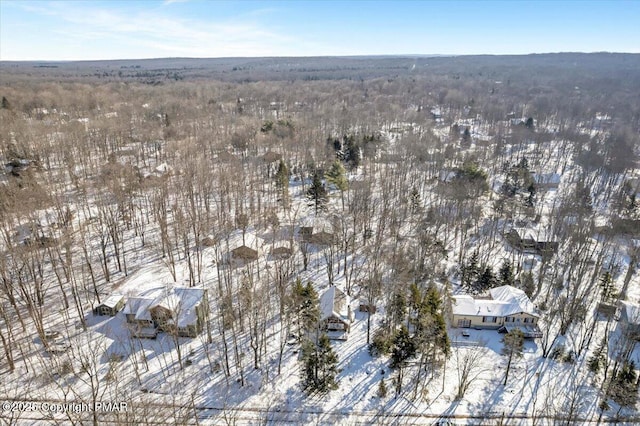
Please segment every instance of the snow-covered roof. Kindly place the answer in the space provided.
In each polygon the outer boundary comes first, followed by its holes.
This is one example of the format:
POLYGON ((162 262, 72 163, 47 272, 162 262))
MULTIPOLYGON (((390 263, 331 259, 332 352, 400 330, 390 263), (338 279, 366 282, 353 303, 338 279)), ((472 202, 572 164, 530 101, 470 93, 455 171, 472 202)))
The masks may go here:
POLYGON ((529 240, 537 242, 546 241, 554 241, 554 239, 547 230, 539 230, 535 228, 528 226, 523 227, 514 227, 510 230, 517 232, 517 233, 521 240, 529 240))
POLYGON ((177 323, 178 327, 183 328, 196 323, 197 319, 197 314, 196 309, 200 304, 204 297, 204 290, 199 288, 193 288, 181 287, 174 289, 176 295, 180 300, 180 310, 179 308, 177 323))
POLYGON ((123 312, 126 314, 134 314, 136 320, 152 320, 150 309, 157 307, 163 307, 177 314, 177 319, 178 327, 186 327, 195 323, 197 319, 197 314, 196 310, 204 298, 204 289, 199 288, 181 287, 175 287, 172 289, 158 288, 154 289, 144 297, 133 297, 129 298, 123 312), (149 296, 155 294, 155 298, 149 296))
POLYGON ((491 299, 475 299, 468 295, 457 295, 453 296, 452 310, 454 315, 479 316, 491 316, 502 317, 522 313, 526 313, 534 316, 538 316, 536 308, 523 291, 509 285, 494 288, 490 290, 491 299))
POLYGON ((561 175, 557 173, 532 173, 532 177, 535 183, 539 185, 559 185, 561 180, 561 175))
POLYGON ((333 226, 331 222, 327 219, 323 217, 318 217, 310 215, 311 216, 304 217, 299 220, 300 227, 312 227, 316 232, 324 230, 324 231, 331 232, 333 231, 333 226))
POLYGON ((626 301, 621 301, 622 313, 621 317, 629 324, 640 325, 640 306, 626 301))
POLYGON ((333 286, 331 286, 328 290, 324 292, 320 299, 320 307, 321 321, 333 316, 337 317, 345 321, 349 321, 349 308, 350 298, 345 293, 333 286))
POLYGON ((156 307, 161 307, 166 309, 170 311, 177 312, 180 310, 181 305, 181 301, 179 297, 173 292, 167 292, 167 293, 157 298, 149 305, 148 309, 152 309, 156 307))
POLYGON ((123 299, 124 296, 119 294, 112 294, 114 295, 110 295, 107 299, 103 301, 101 305, 104 306, 111 308, 115 308, 119 302, 123 299))
POLYGON ((150 313, 148 310, 149 306, 153 303, 154 299, 147 297, 132 297, 128 299, 128 300, 123 312, 125 315, 132 314, 136 320, 152 320, 150 313))

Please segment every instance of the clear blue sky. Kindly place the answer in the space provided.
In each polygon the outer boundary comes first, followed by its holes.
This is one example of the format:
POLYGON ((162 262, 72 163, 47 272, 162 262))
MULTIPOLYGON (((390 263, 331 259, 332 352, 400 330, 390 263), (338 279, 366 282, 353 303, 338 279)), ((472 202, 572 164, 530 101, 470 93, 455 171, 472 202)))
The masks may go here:
POLYGON ((576 51, 586 52, 603 51, 640 53, 640 0, 622 1, 322 1, 205 1, 201 0, 131 1, 82 1, 0 0, 0 60, 66 60, 177 57, 298 56, 333 55, 420 54, 516 54, 576 51))

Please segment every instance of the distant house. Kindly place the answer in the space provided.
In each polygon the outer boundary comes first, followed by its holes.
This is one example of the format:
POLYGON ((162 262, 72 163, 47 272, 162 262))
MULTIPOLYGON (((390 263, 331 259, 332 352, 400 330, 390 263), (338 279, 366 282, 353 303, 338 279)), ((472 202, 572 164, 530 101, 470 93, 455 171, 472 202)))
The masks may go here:
POLYGON ((620 316, 619 325, 621 332, 625 334, 630 339, 640 341, 640 306, 623 300, 620 304, 620 316))
POLYGON ((258 260, 262 253, 262 250, 265 243, 263 239, 258 237, 251 232, 245 232, 244 236, 241 230, 235 230, 230 236, 228 240, 228 246, 230 249, 227 259, 228 263, 246 263, 258 260))
POLYGON ((271 252, 271 254, 272 258, 277 259, 286 259, 290 257, 293 253, 293 252, 292 248, 285 246, 277 246, 279 247, 274 247, 271 252))
POLYGON ((321 245, 331 245, 334 239, 334 235, 332 233, 322 230, 322 231, 315 233, 312 234, 309 240, 312 244, 321 245))
POLYGON ((535 229, 528 227, 514 227, 505 235, 505 239, 509 242, 511 246, 524 253, 539 254, 545 256, 549 256, 557 252, 558 247, 558 243, 548 238, 542 237, 535 229))
POLYGON ((155 297, 133 297, 129 299, 124 310, 125 316, 134 336, 139 337, 155 337, 158 331, 173 333, 185 337, 195 337, 203 330, 207 307, 206 290, 198 288, 175 287, 171 290, 159 289, 155 292, 155 297))
POLYGON ((231 249, 232 257, 234 259, 238 259, 246 262, 250 261, 254 261, 259 258, 259 254, 258 250, 253 249, 245 245, 231 249))
POLYGON ((350 326, 353 319, 353 314, 350 308, 350 299, 348 295, 334 286, 332 286, 323 293, 320 299, 320 317, 319 328, 324 331, 328 332, 330 338, 340 340, 345 340, 350 330, 350 326))
POLYGON ((538 327, 539 314, 536 308, 523 291, 511 286, 501 286, 490 290, 490 298, 477 298, 467 295, 452 295, 451 318, 452 327, 486 329, 493 329, 503 332, 508 332, 514 329, 520 329, 526 338, 542 337, 542 334, 538 327))
POLYGON ((110 316, 114 316, 124 307, 125 301, 123 295, 114 295, 116 294, 110 296, 100 304, 93 309, 93 314, 102 316, 106 315, 110 316))
POLYGON ((531 173, 532 178, 536 187, 542 189, 558 189, 561 181, 561 175, 557 173, 531 173))
POLYGON ((333 225, 329 219, 318 217, 303 217, 299 223, 300 227, 299 228, 298 234, 300 241, 318 245, 329 245, 333 240, 333 225))
POLYGON ((263 162, 267 163, 271 163, 276 162, 282 159, 282 155, 278 153, 272 151, 268 151, 261 157, 263 162))

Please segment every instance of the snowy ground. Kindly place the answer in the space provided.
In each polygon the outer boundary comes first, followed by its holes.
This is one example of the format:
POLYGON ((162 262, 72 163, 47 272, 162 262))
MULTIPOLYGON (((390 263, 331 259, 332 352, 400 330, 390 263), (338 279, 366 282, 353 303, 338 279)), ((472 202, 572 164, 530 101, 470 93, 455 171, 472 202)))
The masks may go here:
MULTIPOLYGON (((84 333, 69 311, 51 308, 45 314, 46 327, 61 331, 72 345, 71 350, 59 355, 46 354, 38 337, 25 337, 30 343, 21 343, 28 352, 20 353, 15 373, 3 375, 0 392, 25 397, 58 400, 71 400, 98 392, 98 398, 160 401, 194 405, 202 415, 202 423, 219 424, 234 413, 246 415, 245 423, 258 424, 265 418, 275 423, 286 422, 301 424, 369 424, 374 423, 427 424, 442 416, 450 416, 460 424, 495 424, 503 416, 512 424, 554 424, 556 417, 567 413, 566 401, 576 401, 576 410, 581 421, 598 418, 598 394, 584 365, 591 352, 585 352, 573 365, 543 357, 539 341, 526 341, 523 357, 514 361, 506 387, 502 384, 506 370, 506 357, 502 355, 501 335, 495 331, 469 330, 469 337, 463 337, 457 329, 449 329, 454 348, 445 368, 428 376, 415 393, 415 382, 406 379, 402 394, 396 398, 387 357, 371 357, 366 343, 367 316, 358 311, 359 298, 355 297, 351 307, 355 315, 348 341, 331 343, 339 357, 339 388, 326 395, 305 395, 300 387, 299 344, 286 344, 281 373, 277 375, 278 345, 284 332, 273 318, 267 324, 267 354, 261 369, 253 369, 247 333, 239 333, 246 383, 240 386, 238 370, 232 369, 230 377, 226 378, 221 368, 223 340, 217 324, 212 324, 212 341, 208 343, 206 330, 196 339, 183 338, 175 339, 163 333, 155 340, 131 339, 121 312, 114 317, 98 317, 87 311, 88 330, 84 333), (455 399, 458 383, 458 364, 465 355, 482 353, 473 372, 478 375, 462 399, 455 399), (77 380, 64 369, 82 362, 88 363, 83 368, 94 372, 98 380, 77 380), (389 393, 384 399, 377 396, 379 384, 384 377, 389 393), (107 375, 115 375, 119 387, 106 386, 107 375)), ((128 247, 129 274, 116 274, 105 294, 139 295, 169 285, 184 285, 189 275, 184 261, 178 261, 175 284, 165 260, 150 255, 142 248, 128 247)), ((502 258, 514 254, 500 236, 491 240, 480 233, 469 237, 467 244, 480 250, 498 266, 502 258)), ((311 251, 309 269, 295 273, 305 282, 311 280, 319 294, 329 286, 323 254, 317 248, 311 251)), ((209 290, 212 311, 217 310, 218 260, 211 249, 205 249, 202 286, 209 290)), ((291 184, 292 196, 300 212, 299 221, 314 216, 302 197, 301 185, 291 184)), ((544 225, 563 185, 559 189, 541 195, 540 210, 544 225)), ((640 297, 640 279, 636 273, 629 287, 629 299, 638 301, 640 297)), ((594 342, 609 332, 615 337, 615 326, 606 331, 604 322, 598 322, 594 342)), ((372 322, 372 335, 384 315, 384 307, 380 307, 372 322)), ((458 256, 449 256, 445 271, 455 270, 458 256)), ((452 237, 446 244, 450 252, 456 254, 460 247, 452 237)), ((621 271, 626 271, 630 257, 620 254, 621 271)), ((270 241, 268 230, 249 229, 266 240, 270 241)), ((266 257, 259 260, 263 273, 272 267, 266 257)), ((345 278, 339 271, 335 278, 336 285, 344 286, 345 278)), ((640 350, 637 346, 631 358, 640 363, 640 350)), ((148 245, 159 244, 149 229, 148 245)), ((570 347, 573 338, 570 334, 561 338, 570 347)), ((622 273, 615 277, 617 288, 624 278, 622 273)), ((332 203, 338 206, 338 196, 334 194, 332 203)), ((459 292, 453 277, 454 291, 459 292)))

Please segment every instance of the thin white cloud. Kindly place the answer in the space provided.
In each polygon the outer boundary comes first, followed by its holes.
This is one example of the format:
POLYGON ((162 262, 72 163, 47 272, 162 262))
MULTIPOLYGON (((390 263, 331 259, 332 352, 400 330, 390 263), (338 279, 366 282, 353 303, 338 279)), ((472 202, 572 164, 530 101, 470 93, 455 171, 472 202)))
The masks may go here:
MULTIPOLYGON (((74 44, 81 40, 88 41, 93 40, 98 41, 103 45, 126 46, 128 52, 137 51, 139 57, 155 57, 164 55, 209 57, 224 56, 253 56, 299 54, 293 47, 300 41, 260 25, 252 16, 236 17, 232 19, 188 19, 171 16, 159 9, 134 11, 127 13, 107 7, 95 7, 83 2, 49 2, 45 7, 26 4, 24 10, 57 19, 56 34, 74 44)), ((119 57, 118 52, 78 52, 79 56, 98 54, 108 55, 112 58, 119 57)), ((268 13, 268 9, 256 10, 256 15, 268 13)))

